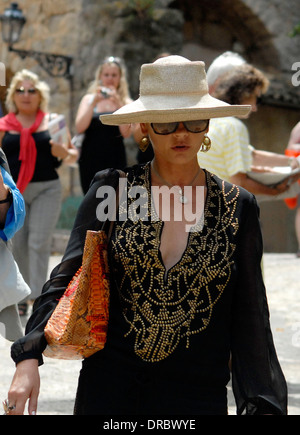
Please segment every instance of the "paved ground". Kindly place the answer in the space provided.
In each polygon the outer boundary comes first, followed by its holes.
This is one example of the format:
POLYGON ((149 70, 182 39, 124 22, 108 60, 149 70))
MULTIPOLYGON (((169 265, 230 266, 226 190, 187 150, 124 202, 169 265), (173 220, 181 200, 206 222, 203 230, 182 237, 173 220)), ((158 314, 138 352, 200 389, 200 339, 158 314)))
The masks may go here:
MULTIPOLYGON (((264 271, 271 316, 271 323, 278 356, 287 380, 289 391, 289 415, 300 415, 300 292, 300 259, 296 259, 294 254, 265 254, 264 259, 264 271)), ((63 415, 72 414, 79 370, 81 365, 80 361, 63 361, 47 359, 45 364, 40 368, 41 382, 41 387, 38 414, 63 415)), ((0 337, 0 400, 5 399, 14 371, 14 365, 9 356, 10 344, 0 337)), ((230 387, 229 388, 229 414, 235 414, 235 408, 230 387)), ((50 269, 60 260, 60 256, 53 256, 51 260, 50 269)))

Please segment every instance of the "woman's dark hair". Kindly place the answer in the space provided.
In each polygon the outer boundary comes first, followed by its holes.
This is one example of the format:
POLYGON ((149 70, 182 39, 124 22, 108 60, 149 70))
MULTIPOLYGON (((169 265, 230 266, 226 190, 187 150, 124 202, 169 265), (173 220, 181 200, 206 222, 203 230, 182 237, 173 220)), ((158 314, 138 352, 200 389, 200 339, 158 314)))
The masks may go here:
POLYGON ((229 72, 220 78, 212 96, 230 104, 243 104, 244 99, 251 97, 258 88, 263 95, 267 90, 269 86, 269 81, 261 71, 249 64, 244 64, 234 68, 229 72))

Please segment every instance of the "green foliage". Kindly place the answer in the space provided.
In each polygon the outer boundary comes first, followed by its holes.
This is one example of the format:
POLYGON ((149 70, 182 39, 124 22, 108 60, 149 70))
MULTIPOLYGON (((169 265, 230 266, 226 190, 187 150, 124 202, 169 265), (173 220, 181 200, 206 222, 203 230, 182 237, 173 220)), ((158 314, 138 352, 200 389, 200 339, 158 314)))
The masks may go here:
POLYGON ((298 35, 300 35, 300 21, 289 34, 290 37, 294 37, 298 35))
POLYGON ((155 0, 128 0, 128 7, 134 11, 138 16, 141 19, 152 18, 154 8, 155 0))

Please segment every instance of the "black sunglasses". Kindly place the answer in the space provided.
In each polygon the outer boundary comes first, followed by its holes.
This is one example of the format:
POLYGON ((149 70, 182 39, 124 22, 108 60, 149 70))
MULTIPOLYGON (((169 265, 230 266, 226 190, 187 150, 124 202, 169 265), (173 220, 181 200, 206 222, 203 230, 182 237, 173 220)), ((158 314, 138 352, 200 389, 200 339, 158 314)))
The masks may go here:
POLYGON ((21 88, 17 88, 15 92, 19 94, 25 94, 27 92, 29 94, 35 94, 37 93, 37 89, 33 88, 26 89, 23 87, 19 87, 21 88))
MULTIPOLYGON (((174 133, 178 128, 180 122, 170 122, 168 123, 151 123, 151 126, 154 132, 159 135, 166 135, 174 133)), ((206 130, 209 124, 209 120, 197 120, 193 121, 187 121, 183 122, 183 124, 186 130, 192 133, 200 133, 206 130)))

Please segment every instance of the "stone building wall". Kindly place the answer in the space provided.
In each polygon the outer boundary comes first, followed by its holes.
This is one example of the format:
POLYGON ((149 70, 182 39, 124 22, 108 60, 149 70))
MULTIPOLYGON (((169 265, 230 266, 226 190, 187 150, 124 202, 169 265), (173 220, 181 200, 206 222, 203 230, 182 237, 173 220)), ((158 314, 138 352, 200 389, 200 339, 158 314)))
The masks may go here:
MULTIPOLYGON (((270 74, 274 81, 281 79, 281 89, 278 88, 277 99, 280 98, 280 92, 286 91, 292 94, 297 94, 298 104, 300 97, 300 89, 290 87, 292 63, 299 61, 300 43, 300 36, 292 39, 287 35, 300 19, 300 4, 298 0, 290 0, 286 2, 274 0, 202 0, 198 3, 193 0, 156 0, 154 11, 142 17, 130 6, 135 0, 67 0, 63 2, 56 0, 20 0, 19 4, 27 18, 20 41, 15 48, 31 49, 74 56, 74 110, 77 105, 88 84, 93 78, 95 69, 103 57, 110 54, 124 57, 128 70, 128 76, 133 97, 137 97, 139 68, 142 63, 150 61, 161 51, 168 51, 172 53, 186 53, 191 58, 201 58, 206 62, 207 68, 216 55, 227 49, 241 52, 247 60, 261 67, 270 74)), ((69 115, 69 83, 64 79, 55 79, 48 76, 34 60, 27 58, 23 60, 8 52, 6 47, 0 40, 0 55, 8 70, 9 75, 21 68, 26 67, 33 69, 49 82, 52 90, 52 106, 69 115)), ((0 13, 11 4, 10 0, 1 0, 0 13)))
MULTIPOLYGON (((217 55, 227 50, 239 51, 247 60, 267 72, 271 80, 271 86, 263 106, 248 122, 252 144, 257 148, 284 152, 290 130, 299 119, 300 97, 300 87, 294 87, 291 82, 293 64, 300 61, 300 36, 291 39, 288 34, 300 20, 300 0, 284 2, 277 0, 189 0, 154 0, 152 8, 143 10, 141 6, 152 0, 67 0, 63 2, 56 0, 19 0, 19 6, 27 18, 20 40, 15 48, 30 49, 73 56, 73 81, 50 77, 32 58, 21 59, 13 53, 9 53, 0 39, 0 60, 6 64, 8 82, 13 73, 24 67, 32 69, 48 82, 51 88, 51 111, 64 113, 69 120, 70 128, 74 131, 73 122, 79 102, 86 90, 100 61, 107 55, 120 56, 125 60, 132 97, 138 97, 138 80, 140 65, 153 59, 158 53, 166 51, 175 54, 182 54, 192 59, 204 60, 207 67, 217 55)), ((295 237, 293 229, 294 211, 290 212, 282 202, 262 206, 262 217, 265 234, 266 249, 272 251, 291 251, 295 249, 295 237)), ((76 170, 63 169, 62 174, 66 196, 70 193, 80 194, 76 170)), ((136 148, 132 141, 128 141, 127 148, 130 164, 135 162, 136 148)), ((0 13, 11 4, 11 0, 1 0, 0 13)), ((0 99, 5 91, 0 89, 0 99)))

